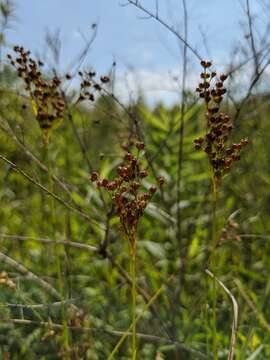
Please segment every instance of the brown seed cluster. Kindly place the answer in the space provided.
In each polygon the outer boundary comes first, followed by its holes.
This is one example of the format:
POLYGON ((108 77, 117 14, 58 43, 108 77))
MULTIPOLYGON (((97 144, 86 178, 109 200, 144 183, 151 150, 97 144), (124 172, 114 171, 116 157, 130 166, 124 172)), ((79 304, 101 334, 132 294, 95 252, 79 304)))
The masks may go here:
POLYGON ((222 74, 218 77, 216 73, 210 70, 212 63, 208 61, 200 61, 204 71, 200 74, 201 80, 196 90, 201 98, 203 98, 206 106, 207 131, 204 137, 200 137, 194 140, 194 147, 198 150, 202 149, 208 156, 211 165, 213 169, 214 176, 216 180, 220 180, 228 172, 229 172, 234 161, 240 160, 240 153, 243 147, 248 144, 248 139, 243 139, 238 143, 228 145, 228 141, 233 127, 230 117, 226 114, 220 111, 221 104, 223 100, 223 96, 226 92, 226 88, 224 86, 224 82, 227 78, 227 75, 222 74))
POLYGON ((220 238, 218 244, 218 246, 220 246, 228 242, 239 242, 241 241, 241 237, 238 234, 239 229, 239 225, 233 218, 229 218, 227 222, 221 232, 220 238))
POLYGON ((110 80, 108 76, 102 76, 101 75, 99 83, 95 80, 96 74, 96 72, 92 71, 86 72, 88 71, 81 72, 83 71, 79 71, 78 73, 81 79, 80 88, 80 92, 79 97, 77 102, 80 102, 86 100, 95 101, 95 94, 102 91, 102 86, 110 82, 110 80))
MULTIPOLYGON (((135 145, 138 150, 138 155, 136 156, 129 152, 126 153, 123 163, 116 168, 117 175, 115 180, 101 179, 99 173, 95 171, 92 173, 90 178, 92 182, 95 182, 98 187, 103 188, 111 194, 113 203, 116 207, 116 211, 119 218, 121 226, 124 232, 130 240, 131 249, 134 249, 133 236, 136 230, 139 221, 144 212, 145 209, 148 204, 157 190, 157 186, 152 186, 146 191, 142 190, 144 187, 141 181, 148 176, 148 172, 146 169, 142 169, 138 158, 141 150, 144 149, 144 143, 138 141, 135 145)), ((163 178, 159 176, 158 183, 161 187, 164 183, 163 178)))
POLYGON ((61 80, 56 75, 50 79, 45 78, 41 71, 43 64, 41 61, 37 61, 30 57, 30 51, 26 51, 22 46, 15 46, 13 49, 17 56, 15 59, 9 53, 7 56, 11 64, 16 70, 19 77, 24 81, 25 89, 30 95, 32 107, 43 134, 43 139, 46 144, 49 138, 49 133, 53 126, 63 120, 64 116, 65 103, 64 100, 63 95, 60 90, 61 80))

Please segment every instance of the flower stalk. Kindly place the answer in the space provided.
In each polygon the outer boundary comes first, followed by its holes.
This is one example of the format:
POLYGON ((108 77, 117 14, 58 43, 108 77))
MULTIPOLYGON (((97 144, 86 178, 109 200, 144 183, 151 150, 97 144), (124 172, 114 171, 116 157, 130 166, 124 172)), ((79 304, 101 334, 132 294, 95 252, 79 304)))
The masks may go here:
MULTIPOLYGON (((200 97, 204 100, 206 112, 205 116, 206 120, 206 131, 204 137, 199 137, 194 140, 194 146, 196 150, 202 150, 206 153, 208 157, 212 175, 212 207, 211 236, 210 254, 208 257, 208 266, 212 268, 215 274, 216 262, 216 258, 215 254, 218 246, 218 230, 217 207, 219 190, 222 180, 231 170, 233 163, 240 160, 240 154, 242 150, 248 143, 248 139, 241 139, 239 143, 230 143, 230 139, 233 126, 231 118, 221 110, 221 106, 223 98, 227 91, 224 84, 227 78, 226 74, 217 75, 216 71, 211 71, 212 63, 208 61, 201 60, 201 65, 203 70, 200 75, 201 81, 196 89, 200 97)), ((214 360, 218 359, 217 320, 217 287, 215 281, 210 296, 213 306, 212 330, 213 332, 213 356, 214 360)))
MULTIPOLYGON (((132 284, 132 356, 132 360, 136 360, 137 356, 136 333, 136 274, 136 256, 137 234, 137 230, 139 222, 148 204, 157 190, 157 186, 150 186, 145 192, 145 188, 143 181, 148 175, 148 171, 142 168, 139 159, 140 153, 144 150, 145 144, 139 141, 135 143, 137 155, 133 155, 131 152, 127 152, 124 157, 123 163, 118 166, 116 170, 117 175, 113 180, 107 179, 101 179, 99 173, 95 171, 91 174, 90 180, 95 183, 99 188, 103 189, 109 193, 119 219, 121 229, 129 243, 130 267, 130 273, 132 284)), ((160 177, 156 180, 161 187, 164 183, 164 179, 160 177)))

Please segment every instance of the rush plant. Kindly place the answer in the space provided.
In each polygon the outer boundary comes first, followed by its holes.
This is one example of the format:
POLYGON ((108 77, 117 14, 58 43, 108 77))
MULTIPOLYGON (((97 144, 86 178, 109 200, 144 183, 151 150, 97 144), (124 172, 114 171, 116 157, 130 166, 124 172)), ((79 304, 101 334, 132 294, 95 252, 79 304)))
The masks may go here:
MULTIPOLYGON (((217 225, 217 207, 219 188, 224 177, 231 171, 233 163, 240 160, 240 154, 242 150, 248 143, 248 138, 242 139, 237 143, 231 143, 231 135, 233 128, 232 120, 228 114, 221 111, 222 103, 227 90, 224 84, 227 78, 226 74, 217 75, 216 71, 211 71, 212 63, 213 62, 202 60, 201 64, 203 71, 200 75, 201 81, 195 90, 204 101, 206 113, 205 111, 206 128, 205 135, 194 140, 194 146, 196 150, 203 150, 207 155, 210 165, 212 181, 212 240, 207 267, 209 266, 215 274, 216 264, 215 254, 219 241, 217 225)), ((214 280, 213 289, 211 295, 213 302, 213 317, 212 321, 213 327, 213 355, 215 360, 218 360, 217 333, 216 325, 217 321, 217 294, 216 283, 214 280)))
MULTIPOLYGON (((148 175, 148 171, 142 167, 140 160, 140 155, 144 149, 145 143, 138 141, 135 144, 134 154, 127 152, 124 157, 123 163, 116 168, 117 176, 112 180, 104 178, 102 179, 96 171, 91 174, 91 181, 96 183, 97 187, 102 188, 109 193, 119 219, 121 232, 124 234, 129 244, 130 268, 130 272, 132 283, 132 359, 137 359, 136 336, 136 262, 137 228, 140 220, 148 204, 157 190, 157 187, 152 185, 146 190, 143 181, 148 175)), ((165 181, 160 176, 157 180, 161 187, 165 181)))

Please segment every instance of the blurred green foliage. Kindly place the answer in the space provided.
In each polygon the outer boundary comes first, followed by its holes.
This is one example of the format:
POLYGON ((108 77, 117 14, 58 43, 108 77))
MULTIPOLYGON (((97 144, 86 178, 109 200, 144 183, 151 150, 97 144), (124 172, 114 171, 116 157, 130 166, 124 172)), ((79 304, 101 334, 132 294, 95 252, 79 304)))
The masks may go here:
MULTIPOLYGON (((138 122, 138 127, 146 145, 144 162, 150 173, 147 183, 155 183, 156 176, 163 176, 167 182, 147 208, 138 230, 137 280, 139 288, 137 301, 139 314, 150 297, 165 283, 165 289, 155 302, 143 315, 137 326, 138 333, 150 336, 138 335, 138 359, 157 359, 158 351, 163 359, 211 359, 211 319, 212 312, 208 289, 213 285, 205 273, 207 249, 210 245, 211 229, 211 186, 207 157, 193 149, 193 139, 204 131, 204 110, 193 94, 188 94, 184 119, 183 158, 180 204, 176 204, 179 131, 181 117, 179 105, 168 109, 161 104, 151 110, 141 101, 124 109, 109 96, 101 96, 90 109, 73 105, 69 99, 65 121, 53 132, 47 156, 44 151, 39 127, 12 71, 6 66, 0 75, 0 154, 15 164, 39 184, 49 189, 71 206, 76 212, 55 200, 35 184, 30 182, 10 164, 0 160, 0 231, 1 251, 53 286, 62 296, 63 306, 36 281, 2 259, 0 273, 5 271, 16 287, 10 287, 4 282, 0 283, 0 359, 106 359, 119 339, 119 334, 114 332, 128 329, 131 319, 131 291, 126 276, 129 271, 128 243, 118 229, 118 221, 109 197, 97 189, 88 179, 92 170, 98 170, 103 176, 112 177, 116 166, 121 163, 124 152, 121 146, 135 130, 134 121, 138 122), (60 240, 94 246, 99 249, 107 233, 107 256, 98 252, 61 244, 46 244, 39 239, 60 240), (48 156, 52 175, 61 181, 62 186, 56 181, 50 186, 47 173, 41 167, 48 166, 48 156), (181 208, 182 237, 177 239, 177 205, 181 208), (70 327, 68 334, 68 346, 64 346, 63 328, 65 323, 70 327), (10 319, 31 320, 31 324, 15 323, 10 319), (89 221, 78 212, 85 213, 93 221, 89 221), (60 282, 57 267, 60 262, 61 272, 60 282), (53 324, 63 324, 56 329, 53 324)), ((237 299, 240 313, 236 352, 236 360, 270 358, 270 334, 261 318, 269 319, 270 282, 269 277, 270 261, 269 250, 270 156, 268 116, 270 105, 269 96, 257 96, 249 100, 235 126, 234 135, 236 139, 248 136, 250 144, 230 174, 224 179, 218 201, 218 227, 220 235, 224 233, 228 219, 233 216, 236 237, 229 234, 227 240, 218 248, 216 276, 227 286, 237 299), (246 295, 257 309, 257 313, 248 306, 236 283, 236 278, 241 283, 246 295)), ((219 359, 227 359, 233 314, 230 298, 218 287, 217 319, 219 359)), ((130 343, 128 339, 121 348, 116 359, 130 359, 130 343)), ((228 107, 226 111, 233 113, 233 108, 228 107)))

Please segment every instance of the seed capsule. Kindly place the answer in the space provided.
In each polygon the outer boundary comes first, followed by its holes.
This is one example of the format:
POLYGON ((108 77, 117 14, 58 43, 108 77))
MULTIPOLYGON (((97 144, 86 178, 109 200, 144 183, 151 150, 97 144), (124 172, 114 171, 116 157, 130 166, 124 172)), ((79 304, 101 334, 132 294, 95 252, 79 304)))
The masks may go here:
POLYGON ((107 187, 107 186, 109 182, 107 179, 103 179, 102 181, 102 185, 103 187, 107 187))
POLYGON ((201 64, 201 66, 205 68, 206 66, 206 61, 202 60, 200 64, 201 64))
POLYGON ((228 76, 226 74, 222 74, 220 77, 220 79, 222 82, 226 80, 228 76))
POLYGON ((101 77, 100 78, 101 82, 104 83, 108 83, 110 80, 108 76, 103 76, 101 77))
POLYGON ((164 185, 165 181, 166 180, 162 177, 164 176, 158 176, 157 179, 159 186, 160 186, 164 185))
POLYGON ((139 176, 142 178, 144 178, 148 176, 148 172, 146 170, 142 170, 139 172, 139 176))
POLYGON ((136 145, 137 149, 142 150, 144 149, 145 145, 143 142, 137 142, 136 145))
POLYGON ((157 188, 155 186, 151 186, 149 190, 150 193, 153 194, 157 191, 157 188))

